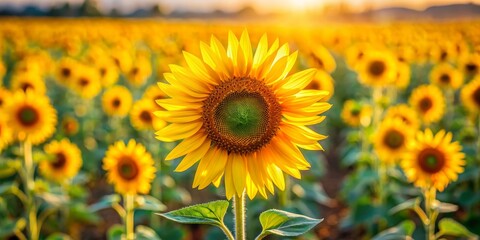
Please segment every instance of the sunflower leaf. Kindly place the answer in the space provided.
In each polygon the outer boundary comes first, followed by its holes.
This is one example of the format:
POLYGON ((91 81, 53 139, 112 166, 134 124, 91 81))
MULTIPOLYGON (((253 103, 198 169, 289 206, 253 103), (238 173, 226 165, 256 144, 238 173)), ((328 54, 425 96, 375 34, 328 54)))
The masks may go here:
POLYGON ((478 235, 475 234, 469 231, 466 227, 454 220, 449 218, 445 218, 439 221, 439 229, 440 231, 436 234, 439 236, 446 235, 460 237, 466 237, 469 239, 478 239, 478 235))
POLYGON ((268 235, 272 234, 291 237, 292 236, 298 236, 305 233, 311 229, 319 223, 323 221, 323 219, 317 219, 311 218, 306 216, 275 209, 270 209, 260 214, 260 222, 262 226, 262 233, 255 239, 261 239, 268 235))
POLYGON ((215 201, 191 206, 161 214, 159 212, 158 215, 162 216, 168 219, 179 223, 188 224, 206 224, 218 226, 223 226, 223 220, 229 205, 229 202, 224 200, 215 201))
POLYGON ((154 230, 146 226, 140 225, 136 227, 136 234, 135 232, 136 238, 138 240, 160 240, 160 238, 154 230))
POLYGON ((415 224, 413 221, 409 220, 405 220, 396 226, 385 230, 376 235, 372 240, 384 240, 405 239, 412 239, 410 236, 412 235, 415 229, 415 224))
POLYGON ((108 208, 112 206, 112 204, 120 202, 121 198, 120 199, 120 195, 116 194, 110 194, 112 195, 108 195, 101 198, 100 201, 88 207, 91 212, 95 212, 103 209, 108 208))

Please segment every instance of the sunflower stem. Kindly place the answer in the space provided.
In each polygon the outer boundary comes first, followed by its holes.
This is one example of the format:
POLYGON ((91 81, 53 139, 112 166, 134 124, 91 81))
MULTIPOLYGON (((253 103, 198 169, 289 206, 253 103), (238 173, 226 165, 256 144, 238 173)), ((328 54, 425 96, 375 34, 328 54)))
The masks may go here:
POLYGON ((125 213, 124 218, 125 230, 126 240, 133 240, 135 239, 134 228, 134 198, 135 196, 131 194, 128 194, 124 195, 124 196, 126 215, 125 213))
POLYGON ((235 240, 245 240, 245 210, 246 212, 245 205, 245 192, 243 192, 240 197, 236 194, 234 194, 234 211, 235 217, 234 215, 235 223, 235 240))
POLYGON ((27 194, 27 201, 28 217, 27 215, 28 223, 28 229, 29 239, 34 240, 38 240, 39 236, 39 231, 37 221, 37 208, 35 200, 34 191, 34 173, 35 167, 33 162, 32 153, 32 147, 31 142, 27 139, 24 143, 24 163, 25 179, 24 177, 25 190, 27 194))
POLYGON ((436 197, 436 189, 432 187, 428 188, 424 188, 425 205, 425 209, 427 216, 428 220, 424 223, 424 225, 426 236, 426 240, 434 240, 436 239, 435 234, 435 225, 436 219, 438 216, 438 211, 436 211, 433 207, 436 197))
POLYGON ((279 191, 280 203, 281 206, 285 207, 289 205, 290 204, 291 192, 291 181, 289 177, 287 177, 289 176, 285 177, 285 190, 283 191, 279 191))

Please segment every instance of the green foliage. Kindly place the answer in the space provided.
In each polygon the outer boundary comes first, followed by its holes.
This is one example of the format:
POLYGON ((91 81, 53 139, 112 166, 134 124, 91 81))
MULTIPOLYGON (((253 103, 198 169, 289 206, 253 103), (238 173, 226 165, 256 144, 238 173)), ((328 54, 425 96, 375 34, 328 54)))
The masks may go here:
POLYGON ((441 236, 445 235, 459 237, 466 237, 469 239, 478 239, 478 235, 474 234, 461 224, 454 220, 450 218, 443 218, 445 219, 441 219, 438 225, 439 227, 439 231, 436 236, 441 236))
POLYGON ((301 215, 280 210, 273 209, 263 212, 260 216, 260 222, 262 226, 262 231, 256 239, 262 239, 266 236, 271 234, 290 237, 294 236, 298 236, 305 233, 311 229, 319 223, 323 221, 323 219, 316 219, 301 215))
POLYGON ((217 201, 189 206, 184 208, 161 214, 157 214, 159 215, 176 222, 186 224, 207 224, 217 226, 223 225, 223 220, 229 205, 229 202, 224 200, 217 201))

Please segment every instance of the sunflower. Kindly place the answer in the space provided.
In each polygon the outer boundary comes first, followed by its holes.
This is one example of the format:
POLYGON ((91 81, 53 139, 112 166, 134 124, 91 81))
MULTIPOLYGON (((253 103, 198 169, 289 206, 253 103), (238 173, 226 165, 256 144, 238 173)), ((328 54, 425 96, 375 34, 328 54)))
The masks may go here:
POLYGON ((412 108, 405 104, 398 104, 400 105, 393 106, 387 109, 387 111, 385 115, 385 118, 398 118, 402 120, 402 122, 406 124, 408 128, 415 129, 419 129, 420 125, 418 118, 417 112, 412 108))
POLYGON ((0 86, 0 109, 1 109, 5 106, 7 101, 11 98, 12 93, 8 90, 0 86))
POLYGON ((111 50, 111 56, 114 63, 122 73, 128 73, 132 67, 133 62, 132 59, 131 54, 127 51, 119 47, 111 50))
POLYGON ((77 70, 80 66, 80 64, 76 61, 71 58, 63 58, 57 63, 56 70, 56 77, 55 79, 60 83, 64 85, 68 85, 72 83, 75 78, 78 71, 77 70))
POLYGON ((362 62, 363 58, 365 57, 365 53, 369 50, 366 49, 371 49, 371 45, 367 43, 356 43, 346 49, 345 57, 346 61, 351 69, 357 69, 358 65, 358 63, 362 62))
POLYGON ((76 176, 82 165, 82 158, 80 149, 76 145, 72 143, 67 139, 63 139, 60 141, 53 141, 44 146, 45 153, 49 155, 49 158, 41 161, 39 165, 39 170, 43 176, 49 179, 57 182, 61 182, 72 178, 76 176))
POLYGON ((119 76, 119 72, 113 61, 109 58, 102 58, 96 61, 95 67, 98 71, 98 72, 102 86, 106 87, 110 86, 114 84, 118 81, 119 76))
POLYGON ((137 87, 141 86, 145 83, 152 73, 152 70, 150 61, 147 57, 143 56, 137 58, 127 75, 127 79, 130 84, 137 87))
POLYGON ((374 135, 373 142, 374 148, 378 155, 381 160, 391 164, 395 163, 396 160, 400 159, 402 155, 406 149, 406 145, 407 141, 413 137, 415 130, 411 128, 406 124, 399 118, 385 118, 380 124, 374 135))
POLYGON ((148 98, 144 98, 136 102, 135 102, 130 113, 130 121, 133 127, 138 130, 144 130, 153 129, 155 130, 163 128, 167 123, 159 118, 154 117, 154 112, 155 112, 161 109, 155 102, 148 98))
POLYGON ((13 140, 13 133, 11 129, 6 120, 6 116, 4 113, 3 114, 0 109, 1 116, 0 114, 0 152, 10 144, 13 140))
POLYGON ((38 94, 42 95, 46 93, 46 87, 44 82, 40 75, 32 73, 25 72, 21 72, 13 75, 10 83, 12 92, 14 92, 18 90, 23 90, 24 92, 28 89, 38 93, 38 94))
POLYGON ((62 121, 61 124, 61 128, 64 134, 68 136, 71 136, 76 134, 79 130, 79 124, 77 120, 73 117, 69 116, 65 116, 62 121))
POLYGON ((398 62, 397 65, 397 72, 396 77, 393 83, 393 85, 400 89, 406 89, 410 83, 411 71, 409 64, 402 62, 398 62))
POLYGON ((443 130, 434 135, 430 129, 427 129, 423 132, 418 132, 416 138, 407 144, 407 151, 403 159, 400 163, 409 181, 422 188, 428 188, 433 187, 439 191, 443 191, 446 186, 452 181, 456 180, 459 174, 463 172, 465 163, 464 159, 465 155, 461 151, 461 145, 457 142, 452 142, 452 133, 447 133, 443 130))
POLYGON ((103 160, 103 168, 107 173, 107 181, 115 186, 115 191, 121 194, 147 194, 150 190, 152 181, 155 177, 155 171, 154 162, 150 154, 142 144, 134 142, 136 140, 131 139, 126 146, 124 142, 119 141, 109 147, 103 160))
POLYGON ((397 76, 397 71, 396 60, 393 55, 388 52, 384 51, 377 51, 372 50, 365 53, 365 55, 362 59, 358 64, 359 79, 361 83, 370 86, 384 86, 394 82, 397 76))
POLYGON ((80 71, 79 69, 77 75, 73 81, 71 86, 76 93, 85 99, 90 99, 98 95, 101 89, 100 78, 98 72, 94 68, 87 66, 80 66, 80 71))
POLYGON ((477 77, 463 87, 460 94, 461 100, 463 104, 470 112, 474 114, 478 114, 480 111, 480 76, 477 76, 477 77))
POLYGON ((153 102, 155 102, 157 100, 162 99, 166 97, 165 95, 157 85, 150 85, 145 91, 142 97, 144 99, 149 99, 153 102))
POLYGON ((430 73, 430 82, 442 88, 458 89, 458 88, 462 86, 463 82, 463 77, 462 72, 456 69, 449 64, 447 63, 440 63, 434 67, 430 73))
POLYGON ((310 83, 305 89, 323 90, 328 92, 328 94, 323 100, 327 101, 333 96, 334 92, 334 81, 332 77, 326 72, 322 70, 317 70, 317 71, 313 79, 310 83))
POLYGON ((131 93, 127 88, 123 86, 118 85, 110 88, 105 91, 102 97, 102 105, 103 109, 107 115, 111 116, 115 116, 122 117, 127 115, 132 105, 133 98, 131 93))
POLYGON ((420 118, 424 123, 429 124, 433 122, 437 122, 443 117, 445 110, 445 100, 441 90, 437 87, 433 85, 423 85, 418 87, 413 90, 409 99, 410 105, 415 109, 418 114, 420 118))
POLYGON ((361 125, 364 126, 368 126, 370 123, 372 115, 372 110, 371 106, 352 100, 347 100, 344 104, 342 109, 341 116, 344 122, 353 127, 357 127, 361 125))
POLYGON ((156 133, 158 140, 169 142, 184 139, 167 156, 166 161, 185 156, 175 171, 184 171, 199 161, 192 187, 202 189, 213 183, 217 187, 224 176, 226 196, 229 200, 234 194, 240 197, 245 190, 251 199, 258 193, 267 198, 267 190, 274 193, 274 185, 284 191, 285 185, 283 172, 297 178, 301 177, 300 170, 306 170, 310 167, 299 148, 314 150, 323 150, 318 141, 326 138, 305 126, 321 122, 325 118, 319 115, 332 107, 327 102, 318 102, 327 96, 327 92, 315 90, 303 90, 313 79, 316 69, 309 69, 292 75, 288 75, 296 60, 297 52, 291 54, 287 43, 280 47, 277 39, 269 49, 266 35, 262 36, 254 54, 248 34, 245 30, 239 40, 231 31, 228 36, 228 48, 224 48, 218 39, 212 36, 210 46, 204 43, 200 45, 202 59, 184 51, 187 67, 171 65, 171 72, 164 75, 168 83, 159 83, 160 88, 171 98, 157 100, 158 104, 166 110, 158 111, 155 115, 170 123, 156 133))
POLYGON ((56 111, 50 103, 48 97, 36 93, 29 90, 27 92, 19 91, 15 92, 5 107, 5 111, 8 115, 8 124, 17 135, 18 139, 22 141, 27 140, 34 144, 38 144, 43 142, 55 132, 55 127, 57 120, 56 111))
POLYGON ((461 68, 465 74, 473 76, 479 73, 480 73, 480 54, 476 53, 478 54, 473 54, 469 55, 466 57, 462 58, 460 62, 461 68))
POLYGON ((328 50, 324 47, 320 45, 315 45, 317 46, 314 46, 309 59, 310 66, 323 70, 329 73, 331 73, 335 70, 336 66, 336 64, 335 60, 328 50))

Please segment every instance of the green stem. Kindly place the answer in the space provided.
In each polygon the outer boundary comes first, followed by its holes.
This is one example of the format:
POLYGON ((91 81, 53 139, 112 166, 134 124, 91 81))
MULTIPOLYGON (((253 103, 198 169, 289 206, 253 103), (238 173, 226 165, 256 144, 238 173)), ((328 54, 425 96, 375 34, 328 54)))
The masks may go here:
POLYGON ((426 188, 428 189, 424 189, 425 203, 425 209, 428 219, 428 220, 424 225, 425 230, 426 234, 426 240, 434 240, 436 239, 435 234, 435 225, 436 219, 438 215, 438 211, 434 210, 433 208, 433 204, 436 198, 436 192, 435 188, 426 188))
POLYGON ((135 239, 134 228, 134 199, 135 195, 130 194, 126 194, 124 197, 126 214, 124 216, 125 232, 126 236, 126 240, 133 240, 135 239))
POLYGON ((290 184, 291 186, 291 180, 288 176, 286 177, 285 178, 285 190, 283 191, 279 191, 280 203, 281 206, 285 207, 289 205, 290 203, 291 189, 290 184))
POLYGON ((229 229, 224 225, 226 224, 221 223, 223 224, 219 225, 220 228, 224 233, 227 237, 228 240, 235 240, 234 236, 232 234, 229 229))
POLYGON ((39 231, 37 221, 37 208, 35 200, 34 191, 34 169, 35 169, 32 156, 32 146, 30 141, 26 140, 24 143, 24 166, 25 176, 24 183, 26 187, 25 191, 27 192, 27 196, 28 202, 27 206, 28 212, 28 227, 29 239, 34 240, 38 240, 39 236, 39 231))
POLYGON ((240 197, 236 194, 234 194, 234 198, 235 228, 235 239, 238 240, 245 240, 245 210, 245 192, 243 192, 240 197))

